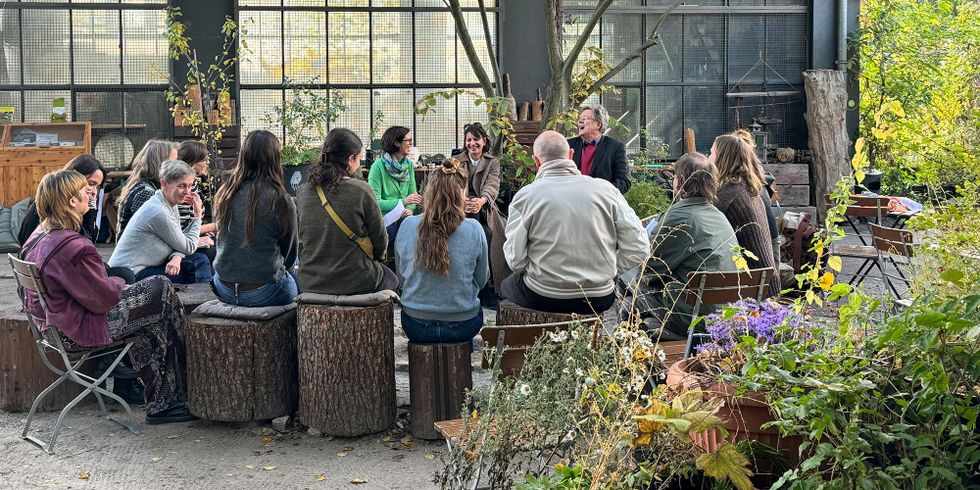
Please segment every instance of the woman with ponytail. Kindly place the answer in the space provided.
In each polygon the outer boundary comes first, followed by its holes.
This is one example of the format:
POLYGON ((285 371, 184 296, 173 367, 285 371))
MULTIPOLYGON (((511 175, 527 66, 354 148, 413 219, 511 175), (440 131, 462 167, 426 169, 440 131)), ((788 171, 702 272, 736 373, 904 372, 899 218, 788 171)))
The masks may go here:
POLYGON ((296 201, 299 217, 299 240, 303 244, 300 254, 299 286, 303 292, 342 295, 364 294, 384 290, 397 290, 398 280, 396 274, 380 262, 384 260, 388 241, 382 216, 371 187, 366 183, 354 178, 364 154, 362 142, 354 132, 344 128, 335 128, 329 132, 322 146, 319 162, 310 169, 308 181, 297 189, 296 201))
POLYGON ((428 178, 423 204, 424 214, 405 218, 395 242, 395 255, 398 272, 403 284, 401 321, 402 327, 410 341, 420 343, 451 343, 469 341, 478 333, 483 324, 483 315, 478 294, 489 278, 487 241, 483 229, 478 220, 465 218, 465 205, 467 179, 465 171, 456 160, 448 160, 428 178))

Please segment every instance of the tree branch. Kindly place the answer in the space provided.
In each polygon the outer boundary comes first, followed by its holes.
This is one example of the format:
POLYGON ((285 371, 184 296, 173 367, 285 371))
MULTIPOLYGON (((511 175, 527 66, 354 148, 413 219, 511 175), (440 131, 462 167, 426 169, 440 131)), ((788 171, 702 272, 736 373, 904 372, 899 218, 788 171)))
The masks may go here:
POLYGON ((545 30, 548 53, 549 64, 551 69, 551 78, 552 82, 550 86, 552 93, 545 95, 549 100, 553 97, 561 97, 560 93, 560 89, 554 81, 561 80, 562 67, 563 59, 559 50, 560 44, 560 38, 558 28, 559 19, 558 14, 557 0, 547 0, 546 5, 546 17, 545 30))
POLYGON ((614 0, 602 0, 597 6, 591 17, 574 45, 565 59, 562 71, 562 76, 570 79, 572 70, 581 52, 584 48, 591 34, 600 21, 602 16, 611 5, 614 0))
POLYGON ((485 0, 478 0, 483 28, 484 36, 486 40, 487 47, 494 79, 499 90, 503 90, 503 85, 494 47, 491 41, 491 34, 486 7, 485 6, 485 0))
POLYGON ((461 8, 459 0, 442 0, 449 8, 456 27, 457 34, 466 54, 472 68, 484 92, 487 97, 492 97, 496 95, 493 85, 485 69, 476 52, 472 39, 469 34, 461 8))
POLYGON ((644 54, 647 49, 658 44, 659 40, 658 33, 659 29, 671 12, 682 4, 685 0, 679 0, 673 4, 661 15, 646 41, 629 54, 622 60, 588 88, 586 92, 590 95, 600 88, 632 62, 644 54))

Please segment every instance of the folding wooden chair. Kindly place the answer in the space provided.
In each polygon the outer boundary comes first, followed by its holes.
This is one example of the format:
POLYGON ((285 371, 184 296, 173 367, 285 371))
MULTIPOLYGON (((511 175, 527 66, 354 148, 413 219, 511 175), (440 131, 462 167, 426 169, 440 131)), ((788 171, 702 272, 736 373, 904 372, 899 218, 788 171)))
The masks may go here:
POLYGON ((875 247, 878 253, 878 265, 883 283, 887 286, 889 294, 894 294, 894 298, 898 304, 908 307, 908 301, 904 299, 893 281, 901 282, 905 285, 906 294, 910 286, 910 279, 903 273, 901 268, 910 266, 913 255, 913 236, 911 231, 870 224, 869 226, 875 247), (895 274, 889 273, 886 261, 892 264, 896 272, 895 274))
MULTIPOLYGON (((870 234, 862 233, 858 225, 863 220, 869 223, 873 222, 880 225, 884 216, 887 216, 888 197, 868 197, 857 195, 850 196, 851 202, 847 207, 843 217, 846 224, 854 233, 845 236, 856 236, 860 241, 862 245, 851 245, 835 243, 831 247, 831 253, 842 258, 850 258, 860 260, 861 264, 854 274, 841 273, 850 277, 847 284, 860 285, 871 271, 873 267, 878 267, 878 251, 871 242, 870 234)), ((830 195, 825 195, 825 201, 831 203, 830 195)))
POLYGON ((769 297, 769 280, 775 272, 772 267, 741 271, 711 272, 693 272, 688 275, 685 297, 685 302, 694 306, 691 324, 689 328, 684 353, 684 360, 690 356, 695 336, 702 337, 710 337, 706 332, 697 332, 696 324, 702 305, 717 305, 729 303, 752 297, 759 302, 769 297))
MULTIPOLYGON (((116 366, 128 353, 134 340, 125 340, 94 348, 68 349, 63 342, 56 325, 50 325, 42 332, 38 328, 33 315, 27 310, 28 324, 38 352, 45 365, 59 377, 36 397, 31 407, 21 437, 38 446, 46 453, 53 454, 55 445, 65 418, 72 408, 80 402, 90 393, 94 394, 104 417, 125 427, 135 434, 140 434, 134 415, 130 407, 122 398, 100 386, 111 373, 116 366), (46 442, 33 436, 28 435, 34 414, 44 398, 66 380, 70 380, 84 387, 83 391, 63 408, 54 427, 50 441, 46 442), (104 371, 96 377, 89 376, 79 370, 86 360, 112 355, 112 361, 104 371), (124 409, 128 417, 129 423, 109 416, 102 395, 106 396, 119 403, 124 409), (48 351, 54 351, 60 356, 63 367, 55 366, 48 357, 48 351)), ((45 287, 42 281, 39 269, 35 263, 20 260, 13 254, 7 254, 19 286, 36 294, 42 310, 47 313, 47 305, 43 298, 45 287)), ((26 295, 22 295, 21 299, 26 312, 26 295)))

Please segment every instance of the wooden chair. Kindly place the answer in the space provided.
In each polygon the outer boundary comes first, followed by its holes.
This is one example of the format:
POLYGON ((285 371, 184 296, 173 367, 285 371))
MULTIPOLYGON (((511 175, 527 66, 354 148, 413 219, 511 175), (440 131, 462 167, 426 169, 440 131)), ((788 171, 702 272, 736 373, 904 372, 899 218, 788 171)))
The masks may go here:
MULTIPOLYGON (((848 204, 843 217, 846 224, 854 232, 846 236, 856 236, 860 241, 862 245, 850 245, 838 243, 832 244, 831 253, 842 258, 860 259, 861 263, 856 273, 850 274, 841 274, 851 276, 847 284, 857 285, 861 284, 874 267, 878 267, 878 251, 871 243, 872 239, 869 234, 861 232, 857 224, 863 220, 870 224, 872 220, 879 225, 887 214, 888 197, 868 197, 857 195, 851 195, 852 204, 848 204)), ((830 195, 825 195, 825 200, 829 205, 831 201, 830 195)))
POLYGON ((907 307, 908 303, 898 290, 893 281, 904 283, 907 292, 910 285, 910 279, 902 272, 901 267, 910 266, 913 255, 913 236, 911 231, 869 224, 874 245, 878 254, 878 266, 883 283, 887 286, 889 294, 893 294, 897 303, 907 307), (888 273, 886 261, 891 263, 897 273, 888 273))
MULTIPOLYGON (((27 418, 21 437, 35 444, 48 454, 53 454, 55 445, 65 418, 70 411, 90 393, 94 394, 104 417, 125 427, 135 434, 140 434, 131 408, 122 398, 100 386, 111 373, 116 366, 128 353, 134 341, 129 339, 118 341, 108 345, 91 348, 70 349, 66 347, 56 326, 49 324, 46 330, 40 331, 32 314, 27 312, 28 324, 38 352, 45 365, 60 377, 46 388, 35 398, 27 418), (84 390, 63 408, 54 426, 50 441, 46 442, 33 436, 28 435, 34 414, 44 398, 66 380, 70 380, 83 386, 84 390), (95 378, 78 370, 86 361, 105 356, 114 356, 106 369, 95 378), (118 402, 124 409, 128 417, 129 423, 109 416, 102 395, 118 402), (48 357, 48 351, 55 351, 61 359, 61 366, 55 366, 48 357)), ((13 254, 7 254, 19 286, 37 295, 42 311, 47 312, 47 305, 43 298, 45 289, 38 266, 34 263, 20 260, 13 254)), ((21 295, 22 302, 27 310, 26 295, 21 295)))
POLYGON ((716 305, 734 302, 748 298, 753 298, 759 302, 769 297, 769 280, 775 272, 772 267, 741 271, 711 272, 693 272, 688 275, 688 280, 684 297, 687 304, 694 306, 691 324, 689 328, 684 353, 684 359, 690 356, 695 336, 702 337, 708 337, 707 333, 696 332, 696 326, 702 305, 716 305))

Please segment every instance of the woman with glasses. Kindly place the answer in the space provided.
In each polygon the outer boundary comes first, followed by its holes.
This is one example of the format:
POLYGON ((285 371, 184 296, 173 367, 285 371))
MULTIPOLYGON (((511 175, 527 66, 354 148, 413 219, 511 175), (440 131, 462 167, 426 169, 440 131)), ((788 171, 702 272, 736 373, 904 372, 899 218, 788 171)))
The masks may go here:
POLYGON ((413 134, 410 129, 402 126, 392 126, 383 133, 381 142, 382 150, 381 157, 372 164, 367 181, 374 192, 382 215, 386 215, 400 205, 405 208, 398 220, 386 227, 389 243, 393 243, 402 220, 414 213, 417 204, 422 203, 422 198, 417 189, 414 166, 408 155, 414 143, 413 134))
POLYGON ((42 222, 25 243, 20 254, 23 259, 37 264, 45 286, 43 296, 47 308, 42 308, 36 294, 25 291, 25 307, 37 319, 40 330, 55 326, 70 349, 74 346, 96 347, 127 338, 136 339, 128 354, 145 385, 146 423, 153 424, 190 421, 195 419, 186 406, 187 389, 183 307, 170 281, 158 276, 126 286, 121 279, 107 276, 100 256, 93 243, 79 235, 83 217, 89 210, 86 178, 76 171, 62 170, 45 175, 37 188, 36 203, 42 222))
MULTIPOLYGON (((464 126, 464 151, 456 154, 451 157, 463 163, 467 171, 465 209, 466 217, 478 220, 484 231, 487 245, 491 244, 492 232, 492 222, 498 218, 495 203, 500 187, 500 161, 489 153, 490 141, 488 134, 478 121, 464 126)), ((481 301, 486 307, 495 308, 498 301, 489 281, 480 293, 481 301)))

